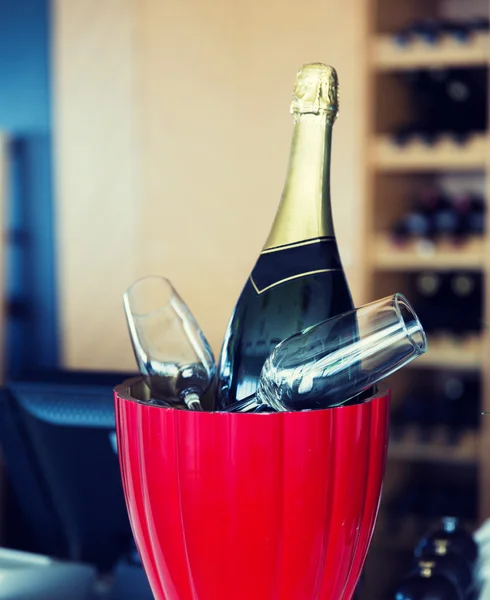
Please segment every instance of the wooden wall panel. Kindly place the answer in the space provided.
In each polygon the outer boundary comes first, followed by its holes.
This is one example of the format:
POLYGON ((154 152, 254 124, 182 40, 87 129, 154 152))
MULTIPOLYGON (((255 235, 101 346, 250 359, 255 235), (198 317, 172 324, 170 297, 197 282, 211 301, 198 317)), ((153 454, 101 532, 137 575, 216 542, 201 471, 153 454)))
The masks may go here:
POLYGON ((353 266, 358 247, 355 232, 356 203, 360 201, 360 150, 358 138, 360 79, 356 72, 357 30, 346 9, 354 10, 356 1, 326 3, 310 0, 301 8, 274 0, 234 3, 217 0, 181 2, 177 0, 142 0, 143 9, 138 12, 136 71, 139 111, 143 118, 141 135, 143 202, 148 234, 144 257, 148 270, 169 274, 190 304, 216 351, 219 347, 229 314, 265 239, 279 201, 287 163, 292 125, 289 106, 296 69, 304 62, 318 60, 332 63, 339 70, 342 90, 341 115, 336 126, 333 183, 335 217, 345 265, 353 266))
POLYGON ((266 237, 280 198, 287 164, 292 125, 289 106, 296 69, 304 62, 321 61, 333 64, 339 70, 342 106, 334 137, 333 182, 334 214, 342 255, 354 295, 357 300, 358 213, 362 195, 362 76, 359 56, 362 51, 362 27, 354 16, 362 0, 307 0, 300 7, 273 0, 230 3, 223 0, 133 0, 108 1, 102 7, 93 0, 82 3, 57 0, 56 60, 58 88, 57 113, 61 221, 60 244, 66 363, 71 366, 124 366, 132 363, 118 347, 128 336, 119 316, 119 294, 131 276, 159 273, 170 277, 199 320, 217 354, 231 310, 266 237), (98 239, 106 228, 110 237, 84 248, 85 237, 73 237, 81 223, 89 224, 94 213, 103 215, 96 226, 98 239), (88 133, 80 121, 81 112, 97 123, 88 133), (102 119, 94 97, 102 93, 106 112, 102 119), (91 302, 94 290, 107 290, 99 305, 91 302), (103 57, 96 60, 95 47, 103 57), (135 237, 127 235, 132 225, 135 237))
POLYGON ((134 276, 138 241, 138 216, 135 173, 138 154, 134 143, 133 80, 133 25, 132 0, 82 0, 55 0, 54 5, 54 43, 55 164, 58 240, 58 259, 63 356, 66 367, 102 369, 133 367, 133 362, 122 310, 121 294, 134 276))

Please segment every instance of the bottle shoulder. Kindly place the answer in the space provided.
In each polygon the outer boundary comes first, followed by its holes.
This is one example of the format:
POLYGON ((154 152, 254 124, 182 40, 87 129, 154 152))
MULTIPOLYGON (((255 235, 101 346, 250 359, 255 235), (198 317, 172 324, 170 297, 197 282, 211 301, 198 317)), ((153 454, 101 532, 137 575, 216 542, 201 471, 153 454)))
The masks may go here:
POLYGON ((335 237, 323 237, 278 247, 265 249, 258 258, 250 276, 250 280, 257 293, 260 294, 272 288, 290 281, 312 275, 330 272, 342 271, 342 266, 335 237))

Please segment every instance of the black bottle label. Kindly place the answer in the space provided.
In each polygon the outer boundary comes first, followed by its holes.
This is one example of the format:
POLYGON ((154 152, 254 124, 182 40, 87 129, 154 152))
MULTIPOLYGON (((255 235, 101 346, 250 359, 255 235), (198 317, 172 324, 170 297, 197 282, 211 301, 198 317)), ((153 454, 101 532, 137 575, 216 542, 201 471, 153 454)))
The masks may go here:
POLYGON ((332 271, 341 271, 342 267, 335 237, 324 237, 267 249, 262 252, 250 276, 251 282, 258 295, 287 281, 310 275, 332 271))

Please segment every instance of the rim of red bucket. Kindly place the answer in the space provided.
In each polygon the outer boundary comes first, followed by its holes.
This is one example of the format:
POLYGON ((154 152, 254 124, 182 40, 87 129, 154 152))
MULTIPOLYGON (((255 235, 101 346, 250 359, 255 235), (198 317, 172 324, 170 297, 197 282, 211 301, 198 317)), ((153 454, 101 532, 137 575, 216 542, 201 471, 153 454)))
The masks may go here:
POLYGON ((321 412, 328 411, 346 409, 354 407, 363 406, 370 403, 375 400, 388 398, 391 392, 390 388, 384 383, 378 384, 378 392, 366 399, 360 404, 346 405, 331 408, 319 409, 312 409, 300 411, 290 411, 255 413, 235 413, 222 410, 206 411, 185 411, 172 407, 168 407, 151 404, 146 400, 141 399, 131 395, 132 387, 138 384, 144 383, 144 376, 136 376, 124 380, 113 388, 117 398, 154 409, 167 411, 190 412, 196 415, 207 415, 212 414, 249 416, 250 417, 272 416, 277 415, 284 414, 321 412))

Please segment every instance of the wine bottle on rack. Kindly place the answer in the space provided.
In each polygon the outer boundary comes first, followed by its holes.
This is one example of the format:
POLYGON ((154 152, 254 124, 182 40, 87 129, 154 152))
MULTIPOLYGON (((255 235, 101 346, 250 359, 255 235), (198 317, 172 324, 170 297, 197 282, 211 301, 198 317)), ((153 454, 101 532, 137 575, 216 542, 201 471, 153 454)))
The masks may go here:
POLYGON ((447 553, 453 553, 458 555, 467 560, 470 565, 474 565, 478 556, 478 547, 472 536, 461 524, 459 518, 448 516, 442 518, 439 526, 422 539, 415 550, 415 557, 422 558, 428 554, 435 552, 436 554, 447 553))
POLYGON ((479 33, 487 33, 490 29, 490 19, 487 17, 476 17, 471 19, 467 22, 467 26, 469 30, 472 34, 479 33))
POLYGON ((472 194, 466 193, 461 193, 453 196, 452 199, 452 203, 458 219, 458 241, 464 242, 468 241, 468 239, 472 234, 469 229, 470 216, 473 206, 473 198, 472 194))
POLYGON ((444 301, 448 285, 445 285, 444 277, 440 273, 434 272, 422 272, 415 276, 415 287, 417 295, 415 302, 415 306, 420 319, 424 323, 424 327, 427 334, 430 335, 436 332, 443 326, 448 310, 448 303, 444 301))
POLYGON ((451 329, 453 334, 459 336, 464 336, 469 334, 476 335, 481 332, 481 326, 483 310, 483 301, 482 278, 481 274, 469 272, 456 272, 451 275, 450 281, 452 296, 453 321, 451 329))
POLYGON ((480 409, 481 387, 481 378, 477 375, 473 374, 461 379, 455 376, 450 377, 460 381, 463 388, 463 394, 458 405, 458 426, 462 432, 467 431, 476 431, 479 426, 481 410, 480 409))
POLYGON ((433 220, 433 229, 435 238, 439 241, 444 241, 456 244, 462 241, 462 234, 460 214, 451 199, 443 196, 441 196, 439 203, 434 213, 433 220))
POLYGON ((454 583, 445 575, 435 570, 434 563, 422 561, 415 570, 398 585, 393 596, 393 600, 464 600, 462 593, 454 583))
POLYGON ((434 212, 439 204, 441 197, 441 191, 436 187, 430 186, 419 191, 417 198, 417 204, 421 210, 432 216, 434 212))
POLYGON ((463 598, 467 598, 472 590, 473 584, 472 569, 469 563, 464 559, 455 554, 449 553, 442 553, 438 554, 434 552, 426 555, 423 559, 418 559, 409 574, 411 575, 419 573, 421 568, 430 564, 432 571, 445 577, 452 582, 455 587, 459 590, 463 598))
POLYGON ((444 25, 443 21, 434 19, 422 19, 413 21, 409 26, 400 30, 395 34, 394 39, 396 44, 403 46, 418 39, 419 40, 432 45, 436 44, 444 30, 444 25))
POLYGON ((434 404, 435 418, 438 425, 444 427, 446 435, 446 441, 450 444, 457 444, 465 426, 462 419, 461 408, 463 405, 466 409, 464 402, 465 396, 465 383, 461 377, 452 374, 444 380, 441 392, 435 396, 433 400, 434 404))
POLYGON ((448 36, 459 42, 464 44, 469 42, 473 34, 488 31, 489 27, 489 22, 487 18, 476 18, 468 20, 428 19, 417 20, 395 33, 394 38, 395 43, 400 46, 406 46, 417 39, 431 45, 435 45, 441 41, 441 37, 448 36))
POLYGON ((434 237, 434 219, 435 211, 439 204, 440 200, 440 193, 434 189, 429 188, 420 192, 412 209, 403 214, 395 223, 393 228, 392 239, 395 244, 402 244, 410 240, 428 240, 432 241, 434 237))
POLYGON ((331 66, 316 63, 303 66, 297 74, 291 109, 294 119, 294 125, 288 170, 279 208, 268 238, 239 298, 226 331, 219 362, 218 405, 223 408, 254 393, 258 384, 262 367, 268 355, 280 341, 297 331, 353 308, 353 303, 341 262, 334 231, 330 199, 330 162, 333 126, 338 110, 338 83, 336 71, 331 66))
POLYGON ((427 133, 425 127, 422 126, 416 121, 407 125, 403 125, 395 129, 395 130, 391 135, 391 140, 394 145, 402 148, 417 139, 422 141, 428 145, 432 145, 432 138, 427 133), (426 131, 425 135, 421 138, 420 131, 426 131))
POLYGON ((395 244, 402 244, 410 240, 419 239, 429 239, 431 232, 431 221, 430 217, 419 210, 411 210, 395 223, 393 234, 393 240, 395 244))
POLYGON ((453 195, 452 201, 453 207, 458 221, 457 228, 457 236, 460 241, 466 241, 473 237, 478 237, 483 235, 485 230, 485 203, 483 198, 477 194, 467 193, 453 195))
POLYGON ((475 195, 471 199, 469 208, 465 215, 463 228, 467 236, 480 236, 484 235, 485 231, 486 206, 483 198, 475 195))
MULTIPOLYGON (((464 69, 433 68, 411 70, 398 76, 407 88, 409 100, 414 110, 414 117, 411 122, 402 124, 394 133, 392 137, 394 144, 403 145, 412 139, 417 139, 426 144, 434 144, 442 134, 450 135, 455 143, 465 144, 472 134, 485 132, 487 128, 487 87, 488 75, 485 69, 478 68, 464 69)), ((427 29, 429 37, 435 35, 427 29)))
POLYGON ((458 20, 453 20, 445 22, 444 27, 444 31, 451 37, 455 40, 461 43, 465 44, 469 42, 472 33, 468 23, 458 20))
POLYGON ((430 146, 435 143, 439 131, 440 99, 437 93, 440 87, 438 81, 433 72, 425 69, 413 69, 397 76, 406 88, 410 103, 414 108, 414 116, 410 122, 402 124, 395 131, 392 137, 393 143, 399 146, 403 146, 411 141, 416 140, 430 146))
POLYGON ((444 93, 441 112, 444 116, 446 130, 451 133, 456 142, 465 143, 470 134, 485 133, 487 126, 487 70, 475 69, 451 69, 446 71, 444 83, 444 93))
POLYGON ((408 45, 412 40, 412 26, 408 26, 399 30, 394 34, 393 39, 394 43, 400 47, 404 47, 408 45))
POLYGON ((453 38, 462 43, 468 43, 473 35, 480 33, 484 33, 488 32, 490 25, 490 20, 486 17, 477 17, 467 20, 454 20, 446 22, 445 30, 453 38))
POLYGON ((425 19, 420 21, 415 28, 415 33, 417 37, 418 37, 427 44, 434 45, 438 43, 445 30, 445 25, 444 21, 437 19, 425 19))

